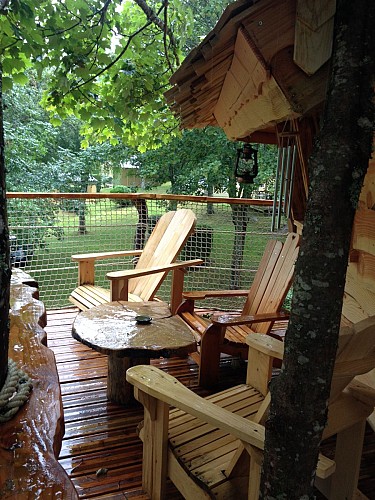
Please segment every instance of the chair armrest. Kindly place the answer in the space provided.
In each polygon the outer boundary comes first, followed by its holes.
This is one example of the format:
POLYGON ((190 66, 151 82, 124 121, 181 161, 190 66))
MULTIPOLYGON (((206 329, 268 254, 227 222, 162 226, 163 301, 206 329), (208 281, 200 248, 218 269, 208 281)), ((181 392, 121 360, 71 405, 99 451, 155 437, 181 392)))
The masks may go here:
POLYGON ((355 378, 349 384, 345 389, 345 391, 358 400, 365 404, 370 405, 373 407, 375 406, 375 388, 363 383, 355 378))
POLYGON ((189 260, 191 261, 178 262, 162 266, 151 267, 144 269, 137 269, 120 271, 116 271, 110 272, 106 275, 109 280, 127 280, 131 278, 143 276, 168 271, 173 271, 174 269, 178 269, 202 264, 204 261, 201 259, 189 260))
POLYGON ((71 257, 73 261, 82 261, 94 260, 92 261, 110 258, 125 257, 123 256, 141 255, 143 250, 128 250, 126 251, 104 252, 93 253, 85 254, 75 254, 71 257))
POLYGON ((209 290, 207 291, 197 291, 183 292, 183 298, 193 300, 202 300, 207 298, 222 297, 248 296, 250 290, 209 290))
POLYGON ((251 349, 256 349, 256 350, 274 358, 281 359, 282 361, 284 354, 284 348, 285 344, 281 341, 268 335, 256 333, 251 333, 246 338, 246 342, 251 349))
POLYGON ((281 312, 266 313, 251 315, 247 316, 243 315, 225 314, 215 315, 211 318, 212 323, 223 326, 234 326, 248 324, 263 322, 285 320, 289 319, 290 315, 288 312, 280 311, 281 312))
POLYGON ((263 426, 232 413, 202 398, 194 393, 170 375, 155 367, 146 365, 138 365, 128 369, 126 373, 126 378, 129 383, 133 384, 136 388, 150 396, 170 405, 178 408, 189 414, 222 430, 229 433, 242 441, 260 449, 264 449, 264 440, 265 430, 263 426))
MULTIPOLYGON (((244 443, 262 450, 264 449, 265 434, 265 430, 264 426, 242 417, 216 405, 194 393, 172 376, 153 366, 149 365, 137 365, 128 369, 126 373, 126 380, 133 385, 137 389, 151 397, 161 401, 171 406, 176 407, 185 412, 238 438, 244 443)), ((317 476, 323 478, 330 476, 335 471, 335 462, 319 454, 319 459, 317 469, 317 476)))

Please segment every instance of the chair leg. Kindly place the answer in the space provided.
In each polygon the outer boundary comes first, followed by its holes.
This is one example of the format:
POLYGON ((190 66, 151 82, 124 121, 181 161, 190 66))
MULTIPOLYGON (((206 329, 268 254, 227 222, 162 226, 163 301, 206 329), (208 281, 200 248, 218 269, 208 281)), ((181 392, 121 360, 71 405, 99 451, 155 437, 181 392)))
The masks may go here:
POLYGON ((215 386, 218 382, 219 377, 220 357, 222 338, 224 336, 225 330, 215 325, 210 325, 204 333, 201 340, 200 353, 199 385, 208 388, 215 386))
POLYGON ((263 452, 255 448, 251 447, 250 450, 250 467, 248 493, 248 500, 258 500, 260 491, 261 477, 261 470, 263 458, 263 452))
POLYGON ((136 399, 142 403, 144 407, 144 426, 142 431, 143 449, 142 487, 150 496, 154 500, 161 500, 165 499, 165 492, 167 475, 168 439, 169 406, 161 401, 154 398, 142 392, 135 388, 135 393, 136 399))
POLYGON ((128 286, 129 282, 128 279, 111 279, 110 284, 110 301, 116 301, 120 300, 127 301, 128 299, 128 286))
POLYGON ((174 316, 176 314, 178 309, 182 302, 182 296, 184 281, 184 276, 186 272, 184 269, 175 269, 172 274, 172 278, 171 295, 170 306, 171 312, 174 316))
POLYGON ((329 496, 330 500, 353 499, 357 488, 362 452, 366 421, 363 420, 343 431, 338 433, 337 438, 335 455, 336 469, 332 478, 331 491, 329 496))

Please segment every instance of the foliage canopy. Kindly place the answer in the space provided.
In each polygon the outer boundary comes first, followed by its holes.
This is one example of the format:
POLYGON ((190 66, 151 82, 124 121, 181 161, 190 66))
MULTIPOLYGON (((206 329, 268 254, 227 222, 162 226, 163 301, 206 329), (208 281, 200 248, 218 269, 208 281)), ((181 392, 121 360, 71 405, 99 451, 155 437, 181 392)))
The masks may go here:
MULTIPOLYGON (((32 66, 38 71, 41 78, 44 68, 52 68, 43 102, 52 117, 51 124, 60 125, 62 119, 72 115, 84 122, 83 131, 86 137, 100 142, 107 141, 114 145, 121 141, 130 146, 136 146, 144 150, 168 141, 171 133, 177 130, 177 123, 167 107, 162 94, 169 86, 169 78, 183 57, 183 48, 194 42, 193 28, 196 37, 207 29, 207 19, 214 23, 216 19, 215 11, 219 12, 230 2, 221 0, 213 2, 215 9, 208 19, 201 15, 195 24, 192 13, 199 10, 199 2, 194 1, 172 0, 168 2, 147 2, 140 0, 117 2, 113 0, 59 0, 55 2, 27 0, 1 0, 0 5, 0 50, 4 90, 9 90, 15 83, 24 84, 28 81, 26 69, 32 66)), ((90 144, 86 139, 84 146, 90 144)))

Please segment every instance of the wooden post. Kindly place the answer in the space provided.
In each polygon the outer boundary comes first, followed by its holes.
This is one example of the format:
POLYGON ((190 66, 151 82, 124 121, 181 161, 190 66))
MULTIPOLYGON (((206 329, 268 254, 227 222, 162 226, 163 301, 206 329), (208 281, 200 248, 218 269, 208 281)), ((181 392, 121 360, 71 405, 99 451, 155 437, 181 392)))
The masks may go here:
POLYGON ((138 213, 138 222, 136 228, 134 243, 134 249, 139 250, 143 249, 145 242, 146 233, 147 229, 148 211, 147 204, 145 199, 137 199, 133 201, 138 213))
POLYGON ((79 261, 78 268, 78 285, 89 284, 94 285, 95 283, 95 271, 94 267, 96 262, 92 259, 84 261, 83 260, 79 261))
POLYGON ((142 403, 144 407, 143 448, 143 463, 142 487, 150 496, 154 500, 161 500, 165 499, 165 493, 167 470, 168 436, 169 405, 150 396, 135 388, 135 393, 136 399, 142 403))
POLYGON ((171 314, 175 315, 179 306, 181 305, 182 301, 182 297, 185 269, 175 269, 172 274, 173 274, 172 280, 171 291, 171 300, 170 304, 171 314))
POLYGON ((111 279, 110 282, 110 301, 115 301, 119 300, 128 301, 128 280, 124 279, 111 279))
POLYGON ((338 434, 337 436, 335 456, 336 470, 332 478, 330 500, 340 500, 346 498, 353 498, 357 488, 361 459, 364 434, 366 422, 363 420, 338 434))

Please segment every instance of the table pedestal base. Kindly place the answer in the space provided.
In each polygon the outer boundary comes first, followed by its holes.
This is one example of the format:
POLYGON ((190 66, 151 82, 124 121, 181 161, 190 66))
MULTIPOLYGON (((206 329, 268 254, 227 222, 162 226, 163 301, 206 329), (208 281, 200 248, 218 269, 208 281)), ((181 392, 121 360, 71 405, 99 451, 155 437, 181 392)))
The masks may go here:
POLYGON ((151 359, 174 356, 184 357, 196 350, 196 342, 192 330, 178 315, 172 315, 168 304, 159 301, 137 302, 130 302, 116 301, 98 306, 78 314, 73 324, 72 331, 73 337, 94 350, 108 356, 108 368, 107 395, 108 399, 122 405, 130 405, 136 402, 133 396, 133 385, 126 383, 126 372, 128 368, 136 365, 149 364, 151 359), (151 323, 143 324, 136 320, 136 316, 148 316, 152 318, 151 323))
POLYGON ((108 368, 107 391, 107 399, 120 405, 124 405, 128 406, 132 404, 136 404, 136 401, 134 397, 134 387, 126 381, 126 372, 128 368, 138 365, 146 365, 150 364, 150 359, 146 357, 145 358, 123 357, 118 357, 115 352, 108 356, 108 368))

